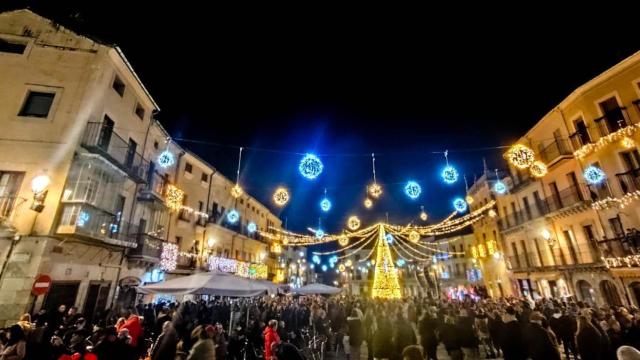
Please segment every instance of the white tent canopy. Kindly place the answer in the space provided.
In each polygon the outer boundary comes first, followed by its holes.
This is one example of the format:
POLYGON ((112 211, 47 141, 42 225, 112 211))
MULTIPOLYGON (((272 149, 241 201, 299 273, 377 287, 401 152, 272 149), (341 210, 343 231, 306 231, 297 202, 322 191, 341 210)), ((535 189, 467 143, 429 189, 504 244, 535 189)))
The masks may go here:
POLYGON ((209 272, 197 273, 192 275, 172 279, 159 283, 147 285, 140 288, 141 292, 146 292, 160 294, 172 294, 170 295, 183 294, 213 295, 237 297, 249 297, 256 296, 267 293, 277 293, 278 286, 267 282, 248 279, 225 273, 215 272, 209 272))
POLYGON ((342 290, 342 289, 318 283, 312 283, 299 288, 294 290, 294 293, 303 295, 322 294, 332 295, 339 294, 342 290))

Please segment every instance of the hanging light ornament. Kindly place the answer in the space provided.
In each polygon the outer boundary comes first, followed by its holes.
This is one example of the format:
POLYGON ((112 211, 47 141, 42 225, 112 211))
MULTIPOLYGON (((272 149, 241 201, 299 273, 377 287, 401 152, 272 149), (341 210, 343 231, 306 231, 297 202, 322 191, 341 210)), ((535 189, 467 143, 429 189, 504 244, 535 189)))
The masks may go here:
POLYGON ((349 217, 347 223, 348 228, 353 231, 358 229, 359 228, 361 224, 360 220, 356 215, 349 217))
POLYGON ((380 197, 382 193, 383 193, 382 188, 377 182, 376 176, 375 161, 375 155, 376 154, 372 153, 372 165, 373 177, 374 181, 372 185, 369 186, 368 191, 368 192, 371 196, 372 197, 376 199, 380 197))
POLYGON ((427 213, 424 210, 424 206, 421 206, 420 220, 421 219, 423 221, 427 221, 428 217, 427 213))
POLYGON ((319 256, 317 255, 313 255, 312 260, 312 262, 316 264, 320 264, 321 262, 321 260, 319 256))
POLYGON ((345 262, 346 267, 352 267, 353 265, 353 263, 351 259, 347 259, 345 262))
POLYGON ((634 140, 628 137, 624 137, 621 141, 622 146, 628 149, 632 148, 636 145, 635 144, 634 140))
POLYGON ((385 238, 387 243, 390 244, 392 244, 394 240, 394 237, 390 234, 386 234, 385 238))
POLYGON ((349 239, 348 237, 343 235, 338 238, 338 242, 340 246, 347 246, 349 243, 349 239))
POLYGON ((493 218, 495 218, 497 215, 496 211, 492 209, 488 211, 488 215, 493 218))
POLYGON ((315 236, 317 239, 321 239, 323 238, 325 234, 323 230, 321 229, 317 229, 315 232, 315 236))
POLYGON ((502 195, 506 193, 507 191, 507 187, 499 178, 497 169, 495 169, 495 173, 497 181, 494 185, 493 190, 498 194, 502 195))
POLYGON ((227 214, 226 218, 229 223, 234 224, 238 221, 240 216, 237 210, 233 209, 227 213, 227 214))
POLYGON ((163 168, 167 168, 171 166, 175 163, 175 158, 173 154, 167 149, 160 153, 157 159, 158 165, 163 168))
POLYGON ((535 159, 535 155, 533 151, 528 147, 524 145, 520 144, 516 144, 511 147, 508 151, 506 155, 509 162, 514 166, 519 169, 525 169, 531 166, 535 159))
POLYGON ((257 226, 254 222, 250 222, 247 226, 247 231, 250 233, 248 234, 252 234, 257 231, 257 226))
POLYGON ((344 264, 340 264, 338 267, 339 272, 345 272, 346 268, 344 264))
POLYGON ((417 243, 420 239, 420 235, 417 231, 413 230, 409 233, 409 240, 414 243, 417 243))
POLYGON ((239 184, 239 179, 241 164, 242 155, 243 147, 240 147, 239 152, 238 164, 237 171, 236 182, 234 186, 232 187, 231 191, 231 195, 235 198, 239 198, 244 192, 242 188, 239 184))
POLYGON ((467 195, 465 198, 465 200, 469 205, 473 204, 474 200, 474 199, 471 195, 467 195))
POLYGON ((273 199, 274 203, 280 207, 282 207, 288 203, 290 197, 289 193, 287 189, 283 187, 278 187, 280 188, 277 188, 273 195, 273 199))
POLYGON ((370 198, 366 198, 363 203, 365 207, 366 208, 368 209, 372 207, 373 203, 371 199, 370 198))
POLYGON ((323 212, 327 212, 331 210, 332 205, 331 201, 326 197, 327 191, 325 187, 324 194, 324 198, 322 199, 320 203, 320 207, 323 212))
POLYGON ((588 184, 593 185, 597 185, 601 183, 605 180, 606 176, 606 175, 603 170, 595 166, 591 165, 584 170, 583 176, 588 184))
POLYGON ((453 166, 449 165, 448 160, 448 150, 445 150, 444 154, 446 162, 446 166, 445 167, 442 171, 441 176, 444 182, 448 184, 452 184, 456 182, 459 176, 457 171, 453 166))
POLYGON ((177 211, 181 209, 183 204, 184 196, 184 192, 175 186, 176 185, 169 184, 166 189, 165 202, 168 208, 172 211, 177 211))
POLYGON ((467 209, 467 204, 464 199, 460 198, 456 198, 455 200, 454 198, 453 204, 454 208, 456 211, 461 213, 466 211, 467 209))
POLYGON ((324 166, 322 162, 316 155, 312 154, 305 154, 299 164, 299 171, 302 176, 310 180, 314 180, 323 172, 324 166))
POLYGON ((532 176, 536 177, 537 178, 541 178, 545 176, 547 174, 548 170, 546 165, 541 161, 536 161, 530 166, 529 170, 532 176))
POLYGON ((409 198, 413 199, 417 199, 420 195, 421 191, 421 187, 420 186, 417 182, 413 181, 408 181, 404 189, 405 193, 409 198))

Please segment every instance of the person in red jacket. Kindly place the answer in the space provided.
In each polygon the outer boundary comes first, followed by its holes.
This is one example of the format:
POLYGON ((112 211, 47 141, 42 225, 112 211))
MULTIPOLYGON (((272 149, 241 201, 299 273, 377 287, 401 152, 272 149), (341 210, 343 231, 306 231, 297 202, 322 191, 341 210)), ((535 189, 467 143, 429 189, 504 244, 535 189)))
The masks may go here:
POLYGON ((131 341, 130 345, 136 349, 138 343, 138 339, 142 334, 143 329, 140 323, 140 320, 138 316, 134 314, 130 314, 127 320, 121 325, 116 328, 119 333, 123 329, 127 329, 129 332, 129 336, 131 337, 131 341))
POLYGON ((273 344, 280 344, 280 338, 277 332, 277 324, 278 324, 277 320, 269 320, 268 324, 263 333, 264 337, 265 345, 265 351, 264 349, 265 356, 265 360, 271 360, 275 357, 272 351, 273 344))

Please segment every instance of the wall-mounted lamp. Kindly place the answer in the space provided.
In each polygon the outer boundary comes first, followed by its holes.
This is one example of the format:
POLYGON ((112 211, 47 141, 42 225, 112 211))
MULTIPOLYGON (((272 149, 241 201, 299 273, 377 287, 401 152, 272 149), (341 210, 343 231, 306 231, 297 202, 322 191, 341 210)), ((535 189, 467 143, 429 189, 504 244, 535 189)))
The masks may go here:
POLYGON ((41 174, 34 177, 31 182, 31 189, 34 194, 33 204, 31 205, 31 209, 39 213, 44 209, 44 202, 46 198, 48 190, 48 186, 50 185, 50 178, 45 174, 41 174))

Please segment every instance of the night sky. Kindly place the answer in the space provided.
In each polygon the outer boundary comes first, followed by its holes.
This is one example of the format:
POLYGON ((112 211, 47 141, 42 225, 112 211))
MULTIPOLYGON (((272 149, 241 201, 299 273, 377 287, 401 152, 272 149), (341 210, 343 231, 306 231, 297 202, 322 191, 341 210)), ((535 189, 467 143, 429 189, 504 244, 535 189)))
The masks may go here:
MULTIPOLYGON (((284 210, 273 209, 294 231, 317 225, 321 213, 318 204, 325 187, 335 207, 322 218, 324 230, 337 231, 351 213, 358 214, 365 223, 389 216, 391 222, 405 223, 417 218, 421 204, 433 218, 443 217, 452 210, 451 199, 465 193, 463 180, 452 186, 443 184, 438 174, 445 161, 440 151, 450 149, 449 161, 471 181, 482 169, 483 156, 492 168, 500 165, 501 150, 467 151, 510 144, 575 88, 640 49, 640 36, 625 29, 638 22, 605 16, 588 20, 561 16, 537 16, 525 21, 525 14, 465 17, 456 12, 428 12, 416 9, 380 9, 374 14, 365 9, 219 9, 174 2, 169 6, 157 1, 143 9, 131 9, 131 2, 75 2, 31 1, 28 5, 39 14, 49 17, 73 30, 119 45, 160 107, 159 120, 182 145, 193 150, 227 176, 234 179, 238 144, 250 148, 244 153, 241 181, 247 191, 271 206, 271 194, 277 185, 287 185, 294 198, 284 210), (303 180, 296 168, 303 152, 320 153, 326 169, 317 181, 303 180), (365 185, 372 180, 370 152, 376 152, 378 182, 383 183, 385 193, 371 211, 363 208, 365 185), (403 183, 410 179, 419 180, 423 190, 421 198, 411 202, 402 191, 403 183)), ((26 2, 4 1, 0 10, 25 7, 26 2)))

